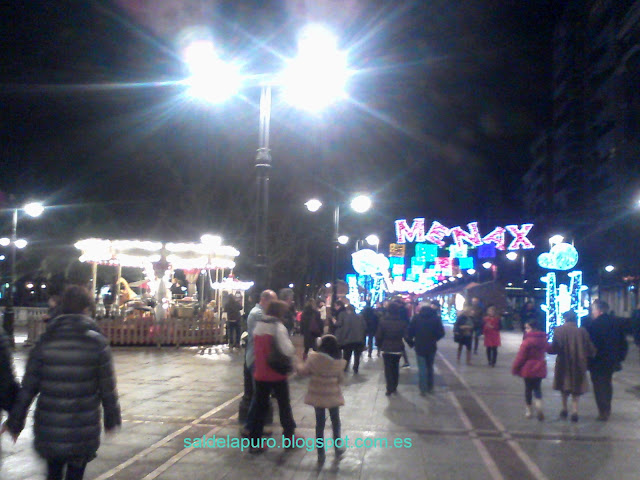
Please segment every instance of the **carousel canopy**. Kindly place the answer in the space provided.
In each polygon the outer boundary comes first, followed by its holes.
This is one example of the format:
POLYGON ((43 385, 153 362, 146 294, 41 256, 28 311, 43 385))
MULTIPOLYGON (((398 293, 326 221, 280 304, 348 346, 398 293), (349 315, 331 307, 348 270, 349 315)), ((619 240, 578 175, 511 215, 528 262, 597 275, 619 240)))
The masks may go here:
POLYGON ((149 241, 129 240, 109 240, 92 238, 78 241, 75 245, 82 253, 79 260, 83 262, 130 267, 146 268, 151 265, 164 259, 168 263, 167 267, 186 270, 227 268, 231 269, 235 267, 235 259, 239 254, 238 250, 230 246, 222 245, 221 237, 212 237, 218 241, 212 241, 208 238, 204 238, 202 243, 165 243, 149 241))

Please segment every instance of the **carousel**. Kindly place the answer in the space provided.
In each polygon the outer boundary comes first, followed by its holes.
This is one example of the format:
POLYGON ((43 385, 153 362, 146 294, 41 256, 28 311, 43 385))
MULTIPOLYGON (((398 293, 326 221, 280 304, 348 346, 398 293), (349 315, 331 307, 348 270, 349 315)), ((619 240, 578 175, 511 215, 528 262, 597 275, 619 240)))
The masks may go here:
POLYGON ((224 336, 224 321, 223 302, 228 294, 240 293, 243 298, 246 291, 254 283, 237 281, 232 273, 239 251, 231 246, 223 245, 220 237, 205 234, 199 243, 176 243, 133 240, 110 240, 93 238, 78 241, 75 245, 81 252, 80 261, 92 264, 91 288, 98 296, 96 315, 103 333, 110 339, 112 344, 123 345, 210 345, 223 342, 224 336), (111 288, 108 303, 97 289, 98 267, 116 268, 116 282, 111 288), (143 272, 144 280, 130 283, 121 275, 123 267, 138 268, 143 272), (176 284, 175 270, 182 270, 188 283, 186 287, 176 284), (204 298, 206 289, 210 292, 208 298, 204 298))

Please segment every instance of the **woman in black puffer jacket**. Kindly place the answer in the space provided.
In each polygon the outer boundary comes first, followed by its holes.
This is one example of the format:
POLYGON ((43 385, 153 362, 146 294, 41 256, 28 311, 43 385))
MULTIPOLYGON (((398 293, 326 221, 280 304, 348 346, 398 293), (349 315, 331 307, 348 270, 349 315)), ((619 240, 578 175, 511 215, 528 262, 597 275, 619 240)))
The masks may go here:
POLYGON ((399 362, 405 348, 403 340, 406 336, 407 332, 407 324, 405 320, 406 312, 404 304, 400 301, 394 299, 389 305, 387 309, 387 313, 383 319, 379 324, 376 334, 376 342, 383 355, 384 368, 386 383, 386 395, 388 396, 396 392, 399 379, 399 362))
POLYGON ((19 385, 15 378, 10 343, 8 338, 4 333, 3 329, 0 326, 0 417, 3 410, 10 411, 13 405, 19 389, 19 385))
POLYGON ((30 353, 21 390, 5 426, 16 439, 24 427, 26 415, 34 397, 39 394, 34 417, 35 450, 48 462, 48 479, 61 479, 66 464, 67 468, 66 479, 81 479, 88 461, 95 458, 100 442, 101 424, 101 405, 104 410, 104 425, 107 432, 121 425, 120 410, 111 355, 107 339, 103 336, 89 314, 93 306, 92 297, 84 287, 70 286, 65 290, 62 300, 62 314, 50 322, 46 330, 30 353))

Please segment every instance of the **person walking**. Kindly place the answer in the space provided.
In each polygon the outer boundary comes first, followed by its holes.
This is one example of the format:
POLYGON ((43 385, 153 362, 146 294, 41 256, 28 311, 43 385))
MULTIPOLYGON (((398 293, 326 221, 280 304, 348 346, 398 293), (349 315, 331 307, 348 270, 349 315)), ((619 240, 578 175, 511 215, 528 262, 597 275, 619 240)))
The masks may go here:
POLYGON ((376 335, 376 342, 382 352, 386 384, 386 395, 388 396, 396 392, 399 380, 399 364, 404 348, 403 338, 406 336, 407 326, 403 316, 407 312, 401 301, 393 301, 388 304, 386 316, 380 321, 376 335))
POLYGON ((241 436, 248 437, 255 421, 256 408, 254 395, 255 391, 254 368, 255 359, 254 348, 254 331, 257 324, 264 316, 267 309, 271 302, 277 300, 277 294, 272 290, 267 289, 260 293, 259 301, 252 309, 247 318, 247 335, 245 355, 245 360, 243 369, 244 377, 244 396, 242 401, 249 405, 246 416, 245 423, 240 429, 241 436))
POLYGON ((344 359, 346 360, 345 371, 348 371, 349 365, 352 355, 354 356, 353 369, 354 374, 358 374, 361 354, 364 348, 366 332, 366 324, 364 319, 356 313, 353 305, 347 305, 343 311, 338 316, 336 323, 336 330, 335 335, 339 345, 343 351, 344 359))
POLYGON ((487 313, 483 320, 483 326, 484 344, 486 348, 487 358, 489 366, 495 367, 497 360, 497 350, 500 345, 501 347, 500 324, 500 318, 497 314, 497 310, 495 306, 492 305, 487 308, 487 313))
POLYGON ((467 365, 471 365, 471 353, 473 338, 474 338, 475 324, 469 307, 465 307, 461 313, 457 318, 453 328, 454 338, 454 342, 458 343, 457 356, 457 362, 460 363, 463 347, 466 347, 466 361, 467 365))
POLYGON ((379 320, 378 315, 375 309, 371 305, 367 304, 361 313, 365 321, 366 325, 366 346, 368 350, 368 358, 372 358, 373 347, 377 328, 379 320))
POLYGON ((20 388, 19 384, 16 379, 9 337, 5 334, 3 329, 0 326, 0 421, 2 417, 2 409, 10 413, 20 388))
POLYGON ((333 442, 336 457, 340 457, 346 450, 338 443, 341 436, 341 426, 339 408, 345 404, 340 385, 344 382, 344 370, 346 366, 346 360, 342 359, 341 351, 336 338, 332 335, 325 335, 321 337, 317 352, 311 352, 304 364, 297 369, 298 375, 311 375, 304 402, 314 407, 316 420, 316 446, 319 463, 324 462, 325 458, 325 447, 324 432, 326 420, 326 410, 328 409, 332 424, 333 442))
POLYGON ((295 349, 286 327, 283 323, 290 305, 282 300, 275 300, 270 303, 263 318, 258 321, 253 333, 255 364, 254 372, 255 386, 255 418, 250 433, 250 453, 261 453, 266 450, 261 441, 265 421, 269 405, 269 399, 272 392, 278 403, 280 420, 283 430, 283 437, 292 441, 296 426, 292 412, 287 374, 277 372, 268 364, 268 358, 273 348, 278 348, 281 353, 291 358, 291 364, 294 365, 295 349))
POLYGON ((303 337, 304 346, 303 361, 307 359, 309 350, 316 350, 317 344, 317 339, 322 336, 324 326, 321 319, 320 313, 316 308, 314 300, 309 300, 305 305, 301 313, 301 319, 300 324, 303 337))
POLYGON ((238 298, 234 295, 229 295, 225 306, 225 310, 227 313, 227 339, 230 350, 231 349, 240 347, 240 329, 242 307, 240 295, 238 298))
POLYGON ((530 418, 533 416, 532 397, 535 397, 535 406, 536 416, 539 421, 544 421, 544 416, 542 405, 542 394, 541 385, 542 379, 547 377, 547 368, 545 356, 548 348, 547 335, 538 329, 538 322, 534 319, 528 321, 525 325, 525 331, 524 338, 512 366, 512 374, 523 378, 525 389, 525 398, 526 408, 525 417, 530 418))
POLYGON ((483 310, 479 297, 473 297, 471 301, 467 315, 471 317, 473 321, 474 326, 473 335, 473 353, 477 354, 479 342, 480 337, 482 336, 483 324, 483 318, 482 314, 483 310))
POLYGON ((596 349, 596 353, 589 363, 589 367, 594 394, 599 413, 597 421, 607 421, 610 417, 613 391, 612 378, 615 371, 619 370, 624 359, 626 340, 622 329, 609 314, 609 306, 605 301, 597 299, 591 304, 591 318, 586 328, 596 349))
POLYGON ((87 463, 95 458, 100 443, 101 415, 106 432, 112 432, 122 424, 111 353, 107 339, 102 335, 90 315, 94 307, 92 295, 84 288, 79 286, 68 286, 62 296, 62 314, 51 320, 47 328, 30 353, 20 393, 2 430, 7 430, 15 440, 24 428, 28 410, 35 396, 39 395, 34 416, 34 439, 35 449, 47 462, 47 480, 61 480, 66 468, 66 480, 79 480, 83 478, 87 463))
POLYGON ((444 337, 445 333, 441 318, 433 308, 424 305, 417 314, 413 316, 408 327, 407 338, 407 342, 411 347, 415 349, 418 366, 418 371, 419 387, 421 395, 425 395, 433 391, 434 381, 434 362, 437 349, 437 342, 444 337))
POLYGON ((588 381, 587 377, 588 359, 596 355, 596 350, 586 329, 577 327, 577 315, 572 309, 563 314, 564 324, 555 328, 552 342, 549 348, 548 353, 557 355, 554 372, 553 389, 561 392, 562 408, 559 418, 568 419, 568 399, 570 395, 572 400, 570 420, 577 423, 579 419, 579 397, 588 390, 588 381))

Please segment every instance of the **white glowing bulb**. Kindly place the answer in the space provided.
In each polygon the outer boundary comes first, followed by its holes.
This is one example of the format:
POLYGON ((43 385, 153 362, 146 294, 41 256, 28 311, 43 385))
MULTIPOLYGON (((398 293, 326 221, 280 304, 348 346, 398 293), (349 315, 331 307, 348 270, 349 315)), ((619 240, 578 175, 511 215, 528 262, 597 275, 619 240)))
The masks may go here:
POLYGON ((486 269, 487 269, 491 268, 492 264, 491 262, 486 262, 481 265, 486 269))
POLYGON ((512 251, 506 254, 506 258, 512 261, 516 260, 518 257, 517 253, 512 251))
POLYGON ((15 247, 19 249, 22 249, 26 247, 28 243, 26 240, 22 239, 19 239, 15 241, 15 247))
POLYGON ((371 200, 368 196, 364 195, 360 195, 351 200, 351 205, 352 209, 358 213, 363 213, 369 210, 372 204, 371 200))
POLYGON ((315 212, 319 210, 322 206, 322 202, 317 199, 311 199, 305 203, 305 205, 310 212, 315 212))
POLYGON ((337 240, 338 240, 338 243, 342 245, 346 245, 348 243, 349 239, 349 237, 345 235, 340 235, 337 240))

